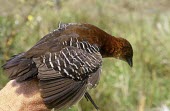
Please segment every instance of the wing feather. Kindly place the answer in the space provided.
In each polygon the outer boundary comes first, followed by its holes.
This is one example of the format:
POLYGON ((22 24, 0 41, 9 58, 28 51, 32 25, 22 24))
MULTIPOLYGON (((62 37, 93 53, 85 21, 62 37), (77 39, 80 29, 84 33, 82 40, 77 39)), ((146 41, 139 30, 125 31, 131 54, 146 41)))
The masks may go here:
POLYGON ((57 56, 51 52, 50 54, 49 52, 50 56, 46 56, 45 64, 46 65, 39 64, 38 72, 38 77, 40 80, 39 84, 40 84, 41 93, 44 101, 48 108, 54 108, 59 109, 69 107, 71 106, 81 99, 85 93, 88 86, 88 83, 92 84, 92 87, 98 82, 100 75, 101 62, 102 62, 101 58, 102 58, 100 54, 96 52, 97 53, 87 53, 89 52, 83 50, 76 47, 70 47, 63 48, 58 54, 56 59, 54 59, 53 55, 57 56), (50 65, 50 62, 52 62, 51 63, 53 67, 47 66, 46 64, 50 65), (48 61, 50 60, 54 60, 53 61, 48 61))
POLYGON ((69 107, 73 104, 77 102, 84 94, 86 89, 86 85, 85 82, 77 81, 71 80, 73 79, 65 78, 59 78, 61 79, 56 79, 48 81, 40 81, 40 84, 42 96, 44 99, 44 101, 48 108, 53 108, 60 109, 64 107, 69 107), (55 84, 55 87, 52 86, 55 84), (48 85, 43 85, 46 84, 48 85), (50 86, 52 87, 49 87, 50 86))

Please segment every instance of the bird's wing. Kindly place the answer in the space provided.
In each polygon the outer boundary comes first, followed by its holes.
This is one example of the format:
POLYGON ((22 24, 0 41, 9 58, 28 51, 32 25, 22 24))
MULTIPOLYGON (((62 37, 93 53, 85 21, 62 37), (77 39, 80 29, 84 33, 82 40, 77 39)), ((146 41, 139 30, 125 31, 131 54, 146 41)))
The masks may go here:
MULTIPOLYGON (((77 46, 77 43, 83 41, 87 41, 92 44, 93 44, 94 49, 97 46, 94 46, 98 44, 95 44, 100 42, 100 41, 97 36, 93 33, 91 33, 91 31, 87 24, 82 25, 73 23, 68 23, 70 24, 60 24, 58 29, 55 30, 46 35, 37 42, 35 46, 34 46, 24 54, 26 58, 32 58, 38 57, 45 54, 47 52, 57 52, 61 50, 63 48, 67 46, 77 46)), ((97 50, 99 50, 98 48, 97 50)), ((81 47, 81 44, 80 45, 81 47)))
POLYGON ((68 34, 59 34, 62 32, 59 30, 57 30, 53 32, 48 34, 42 38, 39 42, 37 42, 35 46, 34 46, 25 53, 25 57, 27 58, 38 57, 45 54, 47 52, 57 52, 61 50, 62 48, 66 46, 67 45, 62 43, 69 41, 71 37, 72 38, 77 38, 78 36, 78 35, 74 33, 68 34))
MULTIPOLYGON (((50 108, 56 107, 54 108, 59 109, 60 109, 64 107, 69 107, 79 100, 80 100, 86 91, 86 89, 89 83, 92 87, 98 82, 100 74, 98 70, 101 68, 102 58, 100 54, 101 53, 95 52, 97 53, 88 53, 87 51, 70 46, 64 48, 58 53, 49 53, 43 56, 42 59, 42 64, 37 65, 39 74, 38 73, 38 77, 40 80, 40 87, 42 95, 43 98, 46 105, 50 108)), ((35 59, 34 61, 38 64, 38 63, 35 59)))

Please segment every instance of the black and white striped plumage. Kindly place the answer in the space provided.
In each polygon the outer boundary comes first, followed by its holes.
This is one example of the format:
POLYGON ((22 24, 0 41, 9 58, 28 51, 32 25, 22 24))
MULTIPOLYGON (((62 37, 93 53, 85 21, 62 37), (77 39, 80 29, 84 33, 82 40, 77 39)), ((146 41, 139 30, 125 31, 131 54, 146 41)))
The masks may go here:
POLYGON ((41 93, 44 101, 48 108, 53 108, 60 109, 64 107, 69 107, 78 101, 82 98, 84 94, 88 97, 88 93, 86 91, 87 87, 93 88, 98 82, 101 73, 102 57, 99 51, 100 46, 90 43, 90 41, 84 37, 77 33, 72 31, 67 31, 67 27, 73 25, 80 25, 78 24, 61 24, 58 29, 47 35, 39 41, 36 45, 26 52, 18 55, 13 58, 6 63, 3 67, 9 76, 10 79, 15 79, 19 82, 25 81, 29 79, 36 78, 40 80, 39 84, 41 93))

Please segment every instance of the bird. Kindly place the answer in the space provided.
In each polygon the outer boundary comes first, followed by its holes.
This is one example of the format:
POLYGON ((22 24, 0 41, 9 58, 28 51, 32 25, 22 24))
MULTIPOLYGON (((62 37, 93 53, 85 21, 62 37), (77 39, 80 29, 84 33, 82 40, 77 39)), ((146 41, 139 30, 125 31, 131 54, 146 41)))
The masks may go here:
POLYGON ((133 52, 132 45, 125 38, 112 36, 101 29, 91 24, 85 23, 59 23, 58 29, 56 29, 43 37, 31 48, 27 51, 15 55, 5 63, 2 67, 8 76, 10 80, 14 79, 18 82, 24 82, 33 79, 38 79, 39 83, 40 92, 44 102, 46 106, 50 109, 54 108, 58 110, 70 107, 79 101, 84 97, 88 100, 90 100, 94 107, 98 110, 99 108, 95 103, 89 93, 88 94, 89 89, 95 88, 99 82, 102 68, 102 58, 112 57, 118 59, 122 60, 128 63, 132 68, 133 64, 133 52))

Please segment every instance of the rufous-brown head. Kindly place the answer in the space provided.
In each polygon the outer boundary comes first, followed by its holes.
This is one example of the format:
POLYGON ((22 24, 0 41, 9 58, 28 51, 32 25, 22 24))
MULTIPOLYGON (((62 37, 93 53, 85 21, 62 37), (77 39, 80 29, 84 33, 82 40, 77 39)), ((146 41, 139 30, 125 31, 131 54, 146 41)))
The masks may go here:
POLYGON ((113 53, 113 57, 114 57, 121 60, 126 61, 132 68, 133 64, 133 50, 131 45, 126 39, 122 38, 118 37, 120 38, 116 38, 116 45, 117 49, 116 47, 115 50, 113 53))
POLYGON ((116 38, 118 37, 108 37, 111 39, 108 39, 104 47, 104 50, 101 52, 104 54, 101 54, 105 57, 114 57, 114 58, 122 60, 128 63, 130 66, 131 68, 133 65, 133 50, 131 44, 125 39, 120 37, 116 38))

